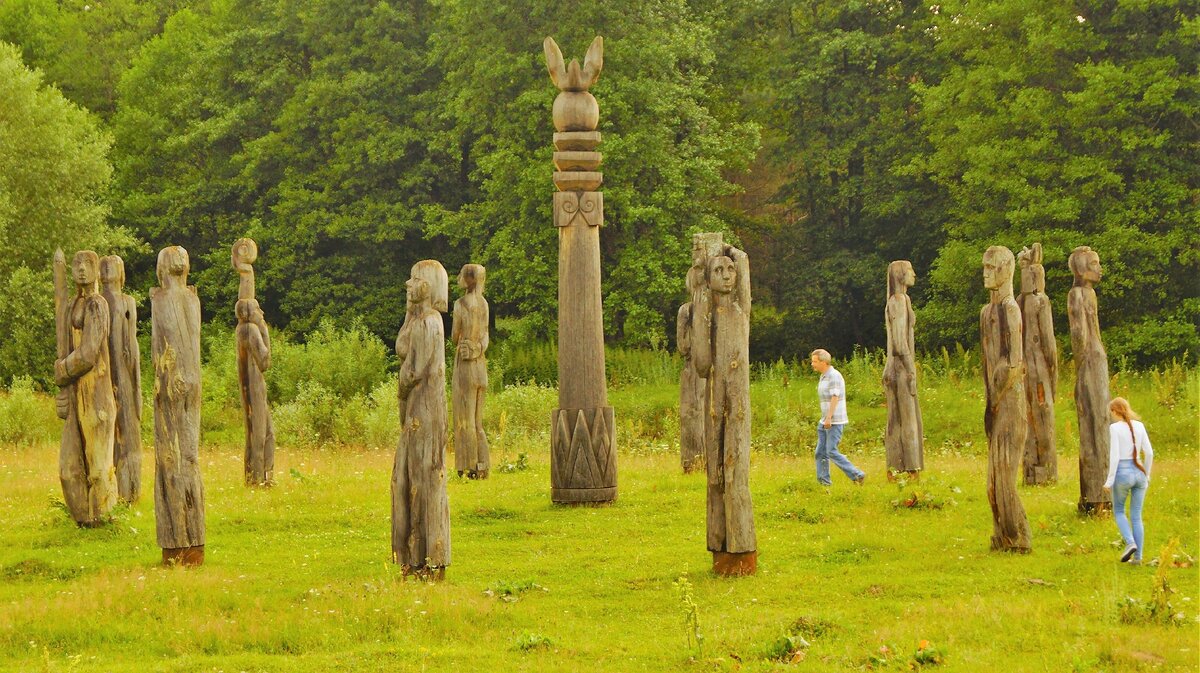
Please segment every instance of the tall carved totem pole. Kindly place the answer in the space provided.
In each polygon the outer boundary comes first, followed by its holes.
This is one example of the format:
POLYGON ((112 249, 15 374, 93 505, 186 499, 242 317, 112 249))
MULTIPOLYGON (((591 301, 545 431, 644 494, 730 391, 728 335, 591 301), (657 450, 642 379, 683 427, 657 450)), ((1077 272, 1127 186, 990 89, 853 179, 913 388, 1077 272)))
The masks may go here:
POLYGON ((588 49, 582 69, 576 59, 566 65, 558 45, 549 36, 543 44, 551 81, 561 90, 553 103, 555 184, 553 219, 559 233, 559 317, 558 340, 559 406, 552 414, 551 447, 552 500, 557 503, 608 502, 617 497, 613 407, 608 406, 605 373, 601 287, 599 229, 603 221, 602 174, 597 171, 602 155, 594 150, 602 139, 597 129, 600 107, 588 89, 597 81, 603 65, 603 39, 597 36, 588 49))

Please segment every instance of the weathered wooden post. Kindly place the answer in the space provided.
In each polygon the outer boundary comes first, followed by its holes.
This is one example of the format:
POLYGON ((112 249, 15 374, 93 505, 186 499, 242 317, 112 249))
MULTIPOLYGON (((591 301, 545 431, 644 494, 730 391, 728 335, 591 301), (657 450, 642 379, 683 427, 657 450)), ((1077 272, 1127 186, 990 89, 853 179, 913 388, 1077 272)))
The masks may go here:
POLYGON ((57 399, 57 413, 64 422, 61 438, 59 471, 65 502, 75 521, 80 525, 92 526, 104 523, 118 499, 118 488, 113 459, 113 449, 117 409, 113 391, 108 337, 110 329, 109 306, 98 291, 99 257, 92 251, 77 251, 72 262, 72 274, 76 292, 72 298, 63 251, 57 249, 53 262, 56 314, 57 358, 54 364, 54 379, 60 390, 57 399))
POLYGON ((161 286, 151 289, 152 333, 152 352, 155 375, 154 393, 156 476, 154 493, 157 539, 165 564, 200 565, 204 559, 205 531, 205 502, 199 464, 200 405, 201 400, 200 337, 201 311, 195 287, 186 285, 190 264, 188 252, 178 245, 160 250, 157 262, 157 276, 161 286))
POLYGON ((483 294, 486 276, 486 268, 475 263, 462 266, 457 282, 466 292, 455 304, 452 321, 451 341, 455 344, 455 364, 452 384, 455 460, 458 474, 472 478, 487 479, 490 469, 489 447, 483 424, 483 410, 488 384, 486 352, 489 346, 489 305, 483 294))
MULTIPOLYGON (((684 360, 680 378, 680 455, 683 472, 688 473, 704 465, 707 382, 700 376, 692 362, 692 335, 693 325, 692 304, 689 300, 681 306, 677 315, 677 346, 684 360)), ((685 284, 689 299, 706 284, 705 273, 710 245, 719 247, 721 243, 721 233, 699 233, 692 236, 692 264, 687 273, 685 284)))
POLYGON ((559 233, 558 348, 559 408, 552 412, 551 443, 552 500, 557 503, 611 502, 618 495, 613 410, 607 402, 605 370, 600 265, 599 229, 603 222, 603 194, 597 190, 602 182, 602 174, 597 171, 602 155, 594 150, 600 141, 598 102, 587 90, 600 76, 603 59, 603 39, 597 36, 587 51, 582 69, 576 59, 565 65, 560 49, 549 36, 543 44, 550 78, 560 91, 553 104, 555 184, 553 219, 559 233))
POLYGON ((447 413, 445 401, 445 338, 441 313, 446 312, 448 301, 448 277, 441 263, 425 259, 414 265, 406 285, 408 305, 405 320, 397 336, 396 353, 401 362, 398 393, 400 406, 401 435, 394 463, 391 485, 392 507, 392 561, 402 565, 404 574, 440 580, 451 560, 450 525, 445 469, 445 456, 447 436, 447 413))
POLYGON ((1055 425, 1054 405, 1057 381, 1057 348, 1053 329, 1051 303, 1045 292, 1045 276, 1041 243, 1034 243, 1032 248, 1025 248, 1018 255, 1018 264, 1021 270, 1021 294, 1017 300, 1021 309, 1024 331, 1023 348, 1026 366, 1025 389, 1027 401, 1029 428, 1023 458, 1023 478, 1026 485, 1052 484, 1057 480, 1057 461, 1055 443, 1055 425))
POLYGON ((896 473, 905 473, 916 477, 923 468, 923 424, 917 395, 914 333, 915 317, 907 290, 915 283, 915 274, 909 261, 901 260, 890 263, 887 271, 888 295, 885 311, 885 322, 887 337, 886 361, 882 377, 887 409, 887 421, 885 441, 889 479, 896 473))
POLYGON ((981 309, 980 320, 982 370, 986 391, 985 428, 988 439, 988 496, 993 516, 994 530, 990 545, 993 550, 1026 552, 1030 550, 1030 531, 1026 515, 1017 492, 1017 478, 1027 430, 1021 313, 1013 297, 1012 283, 1015 261, 1010 249, 1000 246, 988 247, 983 257, 984 286, 990 291, 990 301, 981 309))
POLYGON ((743 251, 722 243, 719 235, 710 234, 706 239, 707 250, 704 282, 699 284, 692 296, 691 364, 706 384, 705 428, 707 485, 707 546, 713 555, 713 571, 723 575, 744 575, 756 573, 757 564, 757 543, 749 481, 751 424, 748 357, 751 295, 748 257, 743 251))
POLYGON ((255 298, 255 277, 252 264, 257 258, 257 246, 251 238, 241 238, 233 244, 231 254, 232 266, 239 276, 239 298, 235 305, 236 326, 237 368, 245 428, 244 469, 244 481, 247 486, 272 485, 275 440, 264 372, 270 368, 271 345, 269 331, 259 304, 255 298))
POLYGON ((1076 374, 1075 397, 1080 443, 1079 457, 1080 483, 1080 498, 1077 509, 1082 513, 1101 512, 1111 508, 1111 501, 1106 497, 1103 487, 1107 476, 1109 456, 1109 416, 1108 407, 1110 395, 1107 356, 1102 342, 1098 320, 1098 305, 1094 285, 1102 279, 1102 271, 1098 254, 1088 246, 1081 246, 1074 249, 1069 259, 1069 266, 1074 276, 1074 283, 1068 295, 1068 316, 1076 374))
POLYGON ((114 446, 114 459, 119 499, 131 503, 139 500, 142 458, 141 419, 142 404, 140 362, 140 349, 137 339, 137 306, 133 297, 123 292, 125 281, 124 261, 118 256, 112 255, 100 258, 100 276, 103 289, 102 294, 108 305, 110 317, 109 352, 112 371, 111 375, 116 406, 116 420, 114 446))

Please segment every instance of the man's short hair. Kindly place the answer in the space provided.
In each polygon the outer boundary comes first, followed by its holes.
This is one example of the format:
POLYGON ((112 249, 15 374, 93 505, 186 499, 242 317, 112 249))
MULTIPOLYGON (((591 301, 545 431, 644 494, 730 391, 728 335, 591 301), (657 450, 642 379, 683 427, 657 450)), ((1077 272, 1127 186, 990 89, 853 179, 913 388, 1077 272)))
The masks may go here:
POLYGON ((819 361, 827 363, 831 362, 832 358, 831 354, 827 350, 820 348, 814 350, 810 353, 810 357, 815 356, 819 361))

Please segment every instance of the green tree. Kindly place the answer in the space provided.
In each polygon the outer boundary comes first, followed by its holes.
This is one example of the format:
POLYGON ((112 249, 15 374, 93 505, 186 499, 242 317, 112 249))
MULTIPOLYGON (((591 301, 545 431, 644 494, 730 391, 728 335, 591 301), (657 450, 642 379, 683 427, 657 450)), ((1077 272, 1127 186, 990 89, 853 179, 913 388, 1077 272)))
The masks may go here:
POLYGON ((58 90, 45 85, 39 72, 25 67, 15 46, 0 42, 0 382, 6 382, 16 375, 31 374, 44 384, 49 380, 54 350, 54 336, 50 260, 56 246, 71 251, 89 247, 103 254, 122 252, 132 246, 133 238, 123 230, 110 228, 105 221, 108 211, 104 198, 112 172, 106 156, 110 141, 89 114, 64 98, 58 90))
MULTIPOLYGON (((1197 210, 1196 40, 1199 25, 1179 1, 1047 3, 1032 0, 997 0, 987 3, 943 2, 934 23, 939 51, 955 56, 941 81, 920 88, 925 128, 933 150, 911 165, 945 187, 950 194, 947 244, 941 249, 933 272, 934 296, 922 312, 927 346, 974 341, 977 308, 985 299, 979 275, 980 258, 987 245, 1002 244, 1015 250, 1040 239, 1046 251, 1048 293, 1062 302, 1071 283, 1066 257, 1075 246, 1085 244, 1097 249, 1107 272, 1100 288, 1100 318, 1111 357, 1143 365, 1188 352, 1194 357, 1200 349, 1195 325, 1200 318, 1200 217, 1197 210)), ((1065 306, 1058 304, 1059 333, 1065 331, 1065 306)))
POLYGON ((568 57, 579 58, 597 32, 605 37, 605 69, 592 91, 600 103, 606 222, 601 237, 606 334, 629 343, 662 344, 680 298, 692 232, 730 229, 718 215, 718 198, 734 189, 723 173, 744 167, 757 148, 757 127, 713 112, 716 35, 683 0, 630 3, 575 3, 565 6, 528 1, 500 4, 473 0, 443 4, 431 42, 434 55, 446 78, 438 94, 445 131, 436 138, 437 146, 457 160, 457 191, 440 198, 432 230, 470 248, 472 259, 490 265, 489 289, 498 310, 526 317, 540 334, 552 334, 556 318, 557 235, 552 224, 552 128, 550 109, 557 92, 547 77, 541 45, 547 34, 554 37, 568 57))

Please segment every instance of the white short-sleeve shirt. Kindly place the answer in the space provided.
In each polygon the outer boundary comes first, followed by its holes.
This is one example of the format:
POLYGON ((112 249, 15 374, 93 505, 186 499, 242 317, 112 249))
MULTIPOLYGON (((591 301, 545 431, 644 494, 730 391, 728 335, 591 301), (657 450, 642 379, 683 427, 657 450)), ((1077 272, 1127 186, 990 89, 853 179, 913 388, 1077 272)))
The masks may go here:
POLYGON ((831 365, 828 370, 821 375, 818 385, 818 394, 823 420, 829 412, 829 406, 833 396, 839 397, 837 405, 832 414, 831 423, 839 425, 848 423, 846 407, 846 393, 844 377, 831 365))

